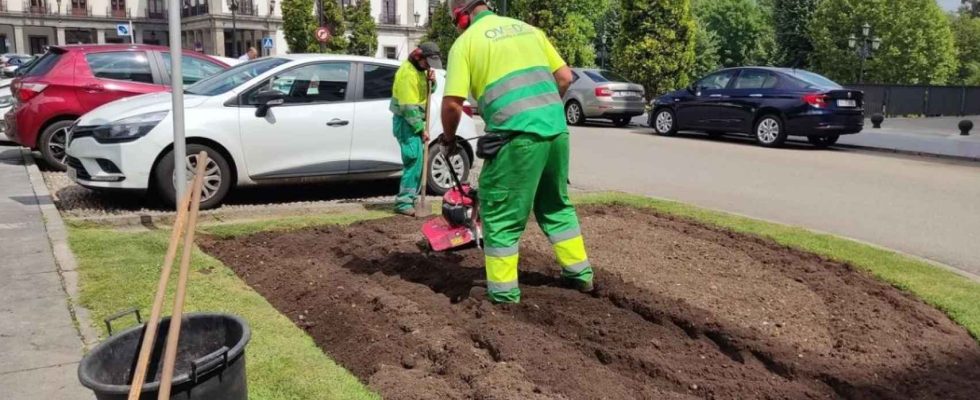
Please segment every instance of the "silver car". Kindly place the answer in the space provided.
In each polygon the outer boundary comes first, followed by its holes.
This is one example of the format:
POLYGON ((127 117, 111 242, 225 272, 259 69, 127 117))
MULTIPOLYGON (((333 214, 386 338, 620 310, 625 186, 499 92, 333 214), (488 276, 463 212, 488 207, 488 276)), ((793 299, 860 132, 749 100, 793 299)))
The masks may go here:
POLYGON ((644 86, 630 82, 612 71, 600 69, 573 68, 573 82, 564 97, 565 110, 567 122, 572 125, 580 125, 587 119, 610 119, 617 126, 626 126, 634 116, 642 115, 645 111, 644 86))

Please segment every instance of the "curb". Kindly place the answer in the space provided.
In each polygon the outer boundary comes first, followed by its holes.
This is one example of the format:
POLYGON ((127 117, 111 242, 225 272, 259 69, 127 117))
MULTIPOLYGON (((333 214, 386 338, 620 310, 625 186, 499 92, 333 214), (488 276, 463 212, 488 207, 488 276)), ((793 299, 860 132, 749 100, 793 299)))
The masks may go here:
POLYGON ((68 309, 86 352, 99 342, 99 336, 94 327, 89 310, 81 306, 79 295, 79 280, 76 260, 69 246, 67 230, 59 212, 53 202, 47 187, 30 151, 22 148, 21 152, 38 206, 42 212, 45 230, 49 240, 61 280, 63 289, 68 297, 68 309))
POLYGON ((971 157, 932 153, 914 151, 898 149, 846 144, 841 144, 837 143, 829 148, 850 149, 873 152, 897 154, 920 157, 941 159, 957 161, 974 162, 980 162, 980 157, 971 157))

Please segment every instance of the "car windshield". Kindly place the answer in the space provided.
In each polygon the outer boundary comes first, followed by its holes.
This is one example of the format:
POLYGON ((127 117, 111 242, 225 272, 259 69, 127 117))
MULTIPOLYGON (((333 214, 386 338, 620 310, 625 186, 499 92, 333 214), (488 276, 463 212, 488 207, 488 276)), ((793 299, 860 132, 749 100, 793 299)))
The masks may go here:
POLYGON ((630 81, 614 72, 607 70, 588 70, 586 71, 582 71, 594 81, 598 83, 609 82, 624 82, 629 83, 630 81))
POLYGON ((838 89, 844 88, 841 85, 821 75, 807 71, 794 69, 787 72, 794 77, 806 83, 811 87, 816 87, 838 89))
POLYGON ((289 62, 289 59, 279 58, 263 58, 237 65, 223 72, 204 79, 189 87, 184 92, 195 95, 214 96, 225 93, 254 78, 278 66, 289 62))

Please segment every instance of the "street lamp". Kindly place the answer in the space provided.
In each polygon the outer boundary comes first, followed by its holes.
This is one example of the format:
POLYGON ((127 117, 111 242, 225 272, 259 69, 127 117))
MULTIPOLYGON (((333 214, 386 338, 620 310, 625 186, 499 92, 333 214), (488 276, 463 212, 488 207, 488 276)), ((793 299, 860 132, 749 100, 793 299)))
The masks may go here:
POLYGON ((231 10, 232 14, 233 30, 232 28, 233 44, 232 57, 235 58, 239 57, 238 50, 237 24, 237 11, 239 8, 237 0, 229 0, 229 9, 231 10))
POLYGON ((864 64, 867 59, 872 58, 874 53, 879 49, 882 41, 877 37, 872 37, 871 32, 871 25, 866 23, 861 26, 861 37, 851 34, 848 38, 847 42, 849 48, 854 50, 860 59, 859 70, 859 84, 863 83, 864 64))
POLYGON ((420 27, 421 16, 419 12, 417 10, 414 14, 415 22, 416 27, 420 27))

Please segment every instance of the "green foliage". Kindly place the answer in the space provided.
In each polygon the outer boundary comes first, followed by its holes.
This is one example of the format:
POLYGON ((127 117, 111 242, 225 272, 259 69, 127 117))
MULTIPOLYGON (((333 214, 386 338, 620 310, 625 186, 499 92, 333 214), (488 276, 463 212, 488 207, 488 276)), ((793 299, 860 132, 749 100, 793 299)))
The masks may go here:
POLYGON ((949 83, 967 85, 980 85, 980 18, 976 18, 965 12, 959 14, 950 16, 955 42, 956 43, 959 66, 956 76, 949 83))
MULTIPOLYGON (((320 25, 328 27, 331 33, 331 37, 327 43, 323 46, 319 46, 319 43, 314 40, 317 45, 317 49, 323 49, 328 53, 345 53, 348 49, 348 41, 344 34, 347 32, 346 22, 344 18, 344 11, 336 0, 317 0, 319 5, 323 7, 322 11, 323 23, 320 25)), ((315 32, 310 34, 315 35, 315 32)))
POLYGON ((809 54, 814 50, 806 29, 812 15, 816 7, 818 0, 772 0, 773 4, 773 19, 776 47, 773 61, 778 65, 791 67, 806 68, 806 62, 809 54))
POLYGON ((595 62, 595 55, 594 40, 596 36, 596 22, 600 20, 608 7, 608 0, 510 0, 508 4, 508 15, 521 20, 542 29, 568 64, 574 66, 592 66, 595 62))
POLYGON ((370 0, 358 0, 356 4, 347 8, 345 12, 351 34, 347 50, 349 54, 365 56, 374 56, 376 52, 378 43, 377 32, 377 27, 374 19, 371 14, 370 0))
POLYGON ((597 52, 597 59, 596 64, 606 69, 611 63, 611 54, 615 39, 617 38, 621 31, 621 16, 622 12, 620 0, 609 0, 609 6, 601 18, 597 19, 595 24, 596 36, 594 42, 594 47, 597 52))
POLYGON ((691 71, 695 63, 695 32, 697 28, 691 13, 690 0, 622 0, 621 34, 616 37, 612 58, 615 69, 632 80, 645 86, 648 97, 657 96, 667 91, 686 86, 689 82, 691 71))
POLYGON ((775 45, 774 35, 772 27, 770 10, 765 9, 755 0, 699 0, 694 2, 694 13, 696 17, 706 30, 714 32, 719 41, 719 55, 722 66, 727 67, 754 65, 766 65, 770 64, 775 45))
POLYGON ((961 10, 968 13, 972 16, 976 18, 980 18, 980 0, 961 0, 962 5, 961 10))
POLYGON ((290 53, 304 53, 316 51, 317 47, 314 35, 316 27, 316 18, 313 13, 313 0, 282 0, 281 5, 281 9, 283 20, 283 29, 286 41, 288 45, 290 53))
POLYGON ((867 22, 872 28, 872 35, 881 38, 881 48, 864 65, 864 81, 869 82, 897 84, 945 84, 953 77, 958 69, 953 37, 949 21, 935 0, 821 0, 813 14, 809 28, 810 37, 814 47, 810 60, 813 69, 839 82, 858 82, 861 61, 856 51, 848 47, 848 37, 861 34, 861 26, 867 22))
POLYGON ((711 72, 720 68, 719 41, 715 33, 704 28, 703 24, 698 23, 695 35, 696 40, 695 45, 695 52, 696 58, 690 75, 692 79, 697 79, 706 75, 711 72))
POLYGON ((425 35, 423 41, 430 41, 436 43, 439 47, 443 55, 443 59, 448 59, 448 54, 458 35, 457 29, 452 22, 450 11, 444 1, 440 1, 440 6, 436 8, 427 22, 425 35))

